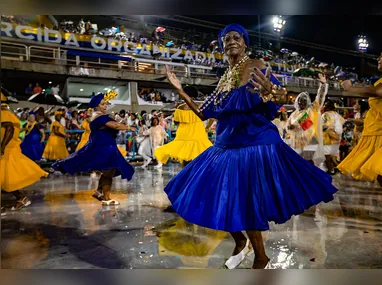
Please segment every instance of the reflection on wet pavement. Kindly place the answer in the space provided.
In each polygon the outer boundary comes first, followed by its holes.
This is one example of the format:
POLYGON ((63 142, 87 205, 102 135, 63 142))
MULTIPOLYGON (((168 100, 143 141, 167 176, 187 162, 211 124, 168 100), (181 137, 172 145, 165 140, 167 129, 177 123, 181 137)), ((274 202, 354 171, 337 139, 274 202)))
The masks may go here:
MULTIPOLYGON (((188 223, 176 214, 162 211, 169 203, 163 189, 168 182, 180 169, 179 164, 170 164, 161 170, 137 170, 134 180, 128 182, 115 178, 113 186, 113 198, 121 202, 119 207, 101 207, 100 202, 91 197, 98 181, 87 176, 55 176, 45 179, 26 189, 34 204, 18 212, 7 211, 7 215, 1 218, 1 248, 2 268, 58 268, 62 269, 119 268, 224 268, 224 262, 231 255, 234 245, 233 241, 227 233, 204 228, 188 223)), ((274 268, 382 268, 382 190, 375 184, 359 182, 343 176, 335 176, 334 183, 340 190, 332 202, 313 207, 302 215, 294 217, 283 225, 276 225, 272 223, 270 231, 263 233, 267 253, 274 268)), ((2 193, 2 204, 9 208, 14 201, 11 195, 2 193)), ((238 268, 252 268, 253 255, 247 258, 238 268)))

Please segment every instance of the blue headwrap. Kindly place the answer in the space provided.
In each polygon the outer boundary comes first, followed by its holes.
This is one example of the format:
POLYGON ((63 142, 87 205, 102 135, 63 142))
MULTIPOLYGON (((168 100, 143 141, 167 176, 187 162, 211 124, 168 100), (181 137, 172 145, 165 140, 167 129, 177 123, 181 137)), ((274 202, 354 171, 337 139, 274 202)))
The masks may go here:
POLYGON ((27 114, 29 115, 34 115, 36 118, 36 113, 32 111, 27 114))
POLYGON ((247 47, 249 47, 249 37, 247 32, 245 28, 242 26, 238 24, 231 24, 227 26, 224 29, 219 32, 218 39, 219 45, 222 50, 223 50, 223 42, 221 38, 225 36, 228 32, 233 31, 235 31, 243 35, 244 40, 247 47))
POLYGON ((99 94, 92 96, 92 97, 89 103, 89 108, 96 108, 104 98, 104 94, 100 93, 99 94))

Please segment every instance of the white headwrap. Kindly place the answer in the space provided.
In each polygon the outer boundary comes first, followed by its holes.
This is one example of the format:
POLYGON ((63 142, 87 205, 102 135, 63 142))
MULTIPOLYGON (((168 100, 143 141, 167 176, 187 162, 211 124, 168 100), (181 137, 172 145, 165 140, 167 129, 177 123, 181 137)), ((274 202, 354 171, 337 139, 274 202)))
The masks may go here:
POLYGON ((296 98, 295 102, 294 103, 294 108, 299 111, 301 111, 298 103, 300 98, 302 97, 306 97, 307 98, 307 102, 306 109, 310 107, 312 104, 310 97, 308 92, 301 92, 296 98))

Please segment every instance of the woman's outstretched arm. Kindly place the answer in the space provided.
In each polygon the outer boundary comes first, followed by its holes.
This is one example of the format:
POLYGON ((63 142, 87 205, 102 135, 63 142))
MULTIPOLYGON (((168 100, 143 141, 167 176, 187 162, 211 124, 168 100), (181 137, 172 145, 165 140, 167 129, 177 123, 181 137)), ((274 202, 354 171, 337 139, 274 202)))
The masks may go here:
POLYGON ((198 104, 191 99, 191 97, 186 94, 182 87, 181 83, 174 73, 170 70, 170 66, 166 65, 166 72, 167 78, 170 83, 177 91, 179 95, 185 102, 194 113, 203 121, 204 121, 208 118, 205 118, 203 114, 200 110, 199 108, 199 104, 198 104))

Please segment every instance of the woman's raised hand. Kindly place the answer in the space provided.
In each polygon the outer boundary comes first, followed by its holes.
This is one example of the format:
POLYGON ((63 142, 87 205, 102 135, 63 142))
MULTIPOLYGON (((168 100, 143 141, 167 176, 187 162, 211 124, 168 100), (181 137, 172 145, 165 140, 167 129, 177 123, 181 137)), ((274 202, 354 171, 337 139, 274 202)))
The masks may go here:
POLYGON ((260 93, 260 95, 267 95, 271 93, 272 91, 273 84, 270 80, 271 69, 269 66, 267 69, 265 75, 259 69, 255 67, 253 73, 251 73, 252 78, 248 81, 251 85, 251 87, 246 88, 252 93, 260 93))
POLYGON ((168 80, 173 87, 177 90, 182 90, 182 86, 181 83, 174 73, 173 73, 168 65, 165 66, 166 70, 166 75, 168 80))

